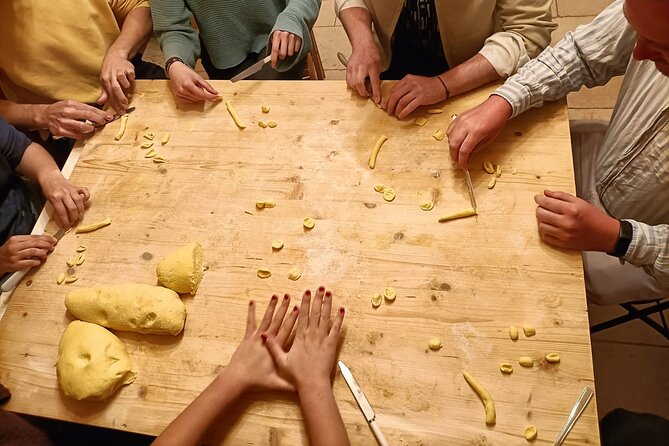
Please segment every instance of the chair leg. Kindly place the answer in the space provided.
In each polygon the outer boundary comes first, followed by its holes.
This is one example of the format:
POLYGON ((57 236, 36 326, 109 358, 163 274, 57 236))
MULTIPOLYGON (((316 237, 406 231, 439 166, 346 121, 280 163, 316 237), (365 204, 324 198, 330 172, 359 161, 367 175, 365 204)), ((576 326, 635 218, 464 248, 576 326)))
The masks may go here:
POLYGON ((591 334, 599 332, 625 323, 635 319, 641 320, 669 340, 669 329, 663 312, 669 309, 669 301, 659 302, 658 303, 646 308, 640 310, 635 308, 632 303, 620 304, 628 313, 628 314, 594 325, 590 329, 591 334), (659 312, 663 324, 661 325, 650 318, 648 316, 659 312))

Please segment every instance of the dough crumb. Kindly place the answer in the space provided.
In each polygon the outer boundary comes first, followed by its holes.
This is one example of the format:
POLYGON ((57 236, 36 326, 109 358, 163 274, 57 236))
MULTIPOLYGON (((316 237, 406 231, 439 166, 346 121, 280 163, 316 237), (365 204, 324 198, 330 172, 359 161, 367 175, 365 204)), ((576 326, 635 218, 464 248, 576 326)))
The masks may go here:
POLYGON ((279 124, 275 121, 271 121, 273 120, 267 122, 267 126, 270 128, 276 128, 278 125, 279 124))
POLYGON ((498 164, 496 167, 495 172, 495 174, 494 174, 497 178, 501 177, 502 173, 502 166, 498 164))
POLYGON ((81 253, 87 250, 86 246, 82 245, 81 245, 77 247, 76 252, 81 253))
POLYGON ((66 259, 66 263, 68 267, 72 267, 75 266, 76 261, 76 257, 70 257, 66 259))
POLYGON ((560 355, 557 353, 548 353, 545 358, 547 362, 552 363, 559 363, 560 361, 560 355))
POLYGON ((301 272, 298 268, 294 267, 290 269, 288 273, 288 277, 290 280, 297 281, 301 276, 301 272))
POLYGON ((441 340, 440 339, 435 337, 435 338, 430 339, 428 343, 428 346, 430 350, 437 351, 443 348, 443 344, 441 340))
POLYGON ((155 155, 152 160, 153 162, 158 164, 162 164, 167 162, 167 159, 160 155, 155 155))
POLYGON ((265 105, 262 105, 261 108, 261 112, 264 113, 269 113, 270 111, 270 107, 265 105))
POLYGON ((519 358, 519 364, 524 367, 529 367, 527 368, 533 367, 533 361, 531 357, 525 356, 523 356, 519 358))
POLYGON ((282 240, 278 239, 277 239, 273 241, 271 247, 275 250, 280 250, 284 247, 284 243, 282 240))
POLYGON ((500 366, 500 371, 505 374, 510 374, 513 372, 513 368, 512 364, 508 363, 502 363, 500 366))
POLYGON ((311 217, 306 217, 305 219, 304 217, 303 224, 304 228, 309 229, 309 230, 314 228, 315 226, 315 220, 311 217))
POLYGON ((60 273, 57 278, 57 284, 59 285, 63 283, 65 279, 65 273, 60 273))
POLYGON ((524 326, 523 329, 524 333, 526 337, 531 337, 535 335, 536 333, 536 329, 532 326, 524 326))
POLYGON ((143 137, 147 139, 152 141, 155 137, 155 133, 151 132, 147 132, 143 134, 143 137))
POLYGON ((270 270, 266 269, 260 269, 258 270, 257 271, 257 276, 262 279, 268 278, 271 277, 272 274, 270 270))
POLYGON ((487 186, 488 189, 492 189, 495 187, 496 183, 497 177, 493 175, 494 176, 491 176, 487 186))
POLYGON ((383 193, 385 189, 385 186, 382 184, 376 184, 374 187, 374 189, 376 192, 383 193))
POLYGON ((426 211, 431 211, 434 207, 434 203, 431 201, 427 201, 420 204, 420 206, 421 210, 426 211))
POLYGON ((495 169, 493 165, 490 161, 484 161, 483 166, 484 171, 490 174, 494 174, 495 173, 495 169))
POLYGON ((391 287, 386 287, 384 290, 384 298, 387 300, 392 302, 393 301, 396 299, 396 291, 391 287))
POLYGON ((518 172, 519 171, 515 168, 513 168, 512 171, 512 175, 516 175, 518 172))
POLYGON ((383 297, 381 293, 376 293, 372 296, 371 300, 372 306, 373 308, 377 308, 381 305, 383 297))
POLYGON ((437 129, 432 135, 434 139, 438 141, 442 141, 443 140, 445 136, 443 131, 441 129, 437 129))
POLYGON ((259 119, 258 124, 261 128, 267 128, 268 126, 268 124, 264 121, 260 120, 259 119))
POLYGON ((427 113, 432 114, 441 114, 443 113, 443 109, 437 108, 433 109, 431 109, 427 110, 427 113))
POLYGON ((516 326, 512 325, 509 328, 509 335, 511 340, 518 340, 519 336, 518 328, 516 326))
POLYGON ((255 206, 258 209, 263 209, 265 206, 265 201, 256 201, 255 206))
POLYGON ((423 117, 419 117, 415 119, 414 124, 418 126, 423 126, 429 121, 425 118, 423 117))
POLYGON ((170 133, 165 133, 161 140, 161 145, 164 145, 168 143, 170 138, 170 133))
POLYGON ((531 425, 528 425, 525 430, 524 435, 527 441, 532 441, 536 439, 537 437, 537 430, 535 426, 531 425))
POLYGON ((276 207, 276 201, 269 199, 271 200, 266 200, 264 203, 264 207, 267 208, 272 208, 276 207))
POLYGON ((68 284, 76 282, 78 279, 78 277, 73 275, 74 276, 69 276, 65 277, 64 282, 64 283, 68 284))
POLYGON ((150 149, 149 151, 145 153, 144 157, 146 158, 150 158, 154 157, 157 153, 154 149, 150 149))
POLYGON ((142 143, 140 147, 143 149, 147 149, 153 146, 153 141, 146 141, 142 143))
POLYGON ((75 263, 78 266, 82 265, 84 263, 85 259, 85 254, 81 253, 77 256, 75 263))

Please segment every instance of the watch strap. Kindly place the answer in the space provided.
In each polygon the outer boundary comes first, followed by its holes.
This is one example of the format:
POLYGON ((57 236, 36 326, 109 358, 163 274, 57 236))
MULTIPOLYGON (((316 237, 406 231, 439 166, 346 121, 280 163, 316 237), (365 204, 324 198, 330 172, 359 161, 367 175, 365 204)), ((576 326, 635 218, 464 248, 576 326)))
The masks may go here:
POLYGON ((620 220, 620 227, 618 239, 615 246, 613 251, 607 254, 616 257, 622 257, 626 254, 629 247, 631 243, 633 235, 633 228, 632 224, 628 221, 624 220, 620 220))

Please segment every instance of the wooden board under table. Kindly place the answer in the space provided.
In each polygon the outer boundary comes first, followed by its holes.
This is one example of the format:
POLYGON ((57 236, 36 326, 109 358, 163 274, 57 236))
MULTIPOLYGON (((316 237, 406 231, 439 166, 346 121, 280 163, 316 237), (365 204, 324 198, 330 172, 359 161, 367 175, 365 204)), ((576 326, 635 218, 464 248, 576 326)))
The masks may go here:
MULTIPOLYGON (((93 201, 84 222, 88 223, 110 216, 114 224, 91 234, 67 234, 44 266, 22 282, 0 324, 0 381, 14 393, 7 410, 156 435, 200 393, 228 361, 243 335, 248 299, 257 299, 262 310, 272 293, 289 293, 297 299, 303 289, 325 284, 347 310, 340 358, 349 365, 376 410, 378 422, 392 445, 522 445, 525 426, 533 423, 540 433, 536 444, 551 444, 584 386, 594 383, 581 259, 579 253, 558 251, 540 242, 536 228, 534 195, 545 189, 574 191, 567 112, 564 102, 550 104, 511 121, 494 143, 471 161, 479 217, 439 224, 439 215, 469 207, 464 175, 449 160, 447 139, 438 142, 430 136, 437 129, 447 130, 452 113, 462 113, 486 98, 492 86, 444 103, 444 114, 414 113, 430 118, 424 128, 390 117, 367 101, 353 96, 342 82, 214 82, 224 99, 231 99, 248 127, 241 132, 234 124, 223 104, 176 106, 166 82, 138 82, 127 130, 120 142, 113 141, 120 124, 116 121, 87 141, 71 180, 90 189, 93 201), (138 379, 107 402, 76 402, 59 394, 54 366, 60 336, 70 319, 62 301, 70 289, 131 281, 155 284, 155 265, 164 254, 194 239, 204 244, 208 268, 197 295, 184 298, 188 312, 185 331, 179 337, 118 333, 136 366, 138 379), (497 426, 487 428, 482 403, 461 376, 467 369, 492 393, 497 411, 497 426), (77 268, 77 283, 57 286, 56 279, 79 244, 88 246, 86 263, 77 268), (160 166, 143 157, 141 132, 147 126, 157 134, 154 147, 170 161, 160 166), (389 285, 397 289, 397 300, 373 310, 369 298, 389 285), (483 159, 502 164, 504 172, 493 190, 487 188, 489 177, 481 168, 483 159), (509 324, 536 326, 537 336, 512 342, 508 335, 509 324), (372 171, 367 166, 370 152, 380 134, 389 136, 372 171), (394 188, 398 197, 389 204, 373 188, 378 182, 394 188), (255 200, 276 199, 277 208, 256 211, 255 200), (516 364, 521 355, 532 356, 538 363, 530 370, 516 364), (562 356, 560 365, 547 365, 541 358, 551 351, 562 356), (286 272, 295 265, 303 271, 299 282, 288 281, 286 272), (516 363, 512 376, 501 375, 498 365, 506 361, 516 363), (443 340, 443 350, 427 351, 428 340, 436 336, 443 340), (309 215, 318 220, 314 229, 305 233, 301 222, 309 215), (255 123, 258 119, 278 121, 277 129, 262 129, 255 123), (419 202, 431 199, 437 204, 431 212, 421 211, 419 202), (270 268, 273 277, 263 280, 255 276, 258 268, 270 268), (278 237, 286 243, 282 251, 272 253, 271 242, 278 237), (163 148, 158 141, 166 131, 172 135, 163 148), (259 111, 262 104, 272 107, 267 116, 259 111)), ((226 435, 225 444, 290 445, 307 443, 297 399, 285 394, 248 394, 231 415, 223 417, 211 441, 226 435)), ((353 445, 372 445, 376 442, 344 381, 338 374, 334 382, 335 394, 353 445)), ((599 444, 596 406, 593 400, 565 444, 599 444)))

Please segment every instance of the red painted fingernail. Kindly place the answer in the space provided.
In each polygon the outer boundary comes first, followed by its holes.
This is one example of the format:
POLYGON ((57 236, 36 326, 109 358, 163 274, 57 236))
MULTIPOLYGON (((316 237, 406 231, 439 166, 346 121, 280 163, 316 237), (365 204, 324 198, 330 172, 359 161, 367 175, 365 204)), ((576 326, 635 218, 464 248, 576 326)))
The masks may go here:
POLYGON ((273 295, 271 299, 272 302, 276 301, 278 298, 276 295, 273 295))
POLYGON ((267 340, 267 335, 265 334, 261 334, 261 337, 260 335, 263 344, 265 344, 267 340))
POLYGON ((340 314, 344 315, 343 314, 345 313, 345 309, 343 307, 339 309, 340 314))
POLYGON ((284 301, 288 301, 290 297, 288 296, 290 295, 286 294, 284 296, 284 301))
POLYGON ((305 293, 306 296, 311 296, 311 292, 310 290, 306 290, 305 293))
POLYGON ((331 298, 332 294, 330 291, 328 291, 325 293, 325 297, 327 298, 331 298))
POLYGON ((322 286, 320 286, 318 290, 320 292, 324 292, 325 290, 326 289, 322 286))
POLYGON ((297 312, 298 310, 299 312, 299 308, 296 304, 296 306, 294 306, 293 311, 297 312))
POLYGON ((253 306, 254 305, 254 301, 252 300, 250 301, 249 302, 249 306, 253 306))

